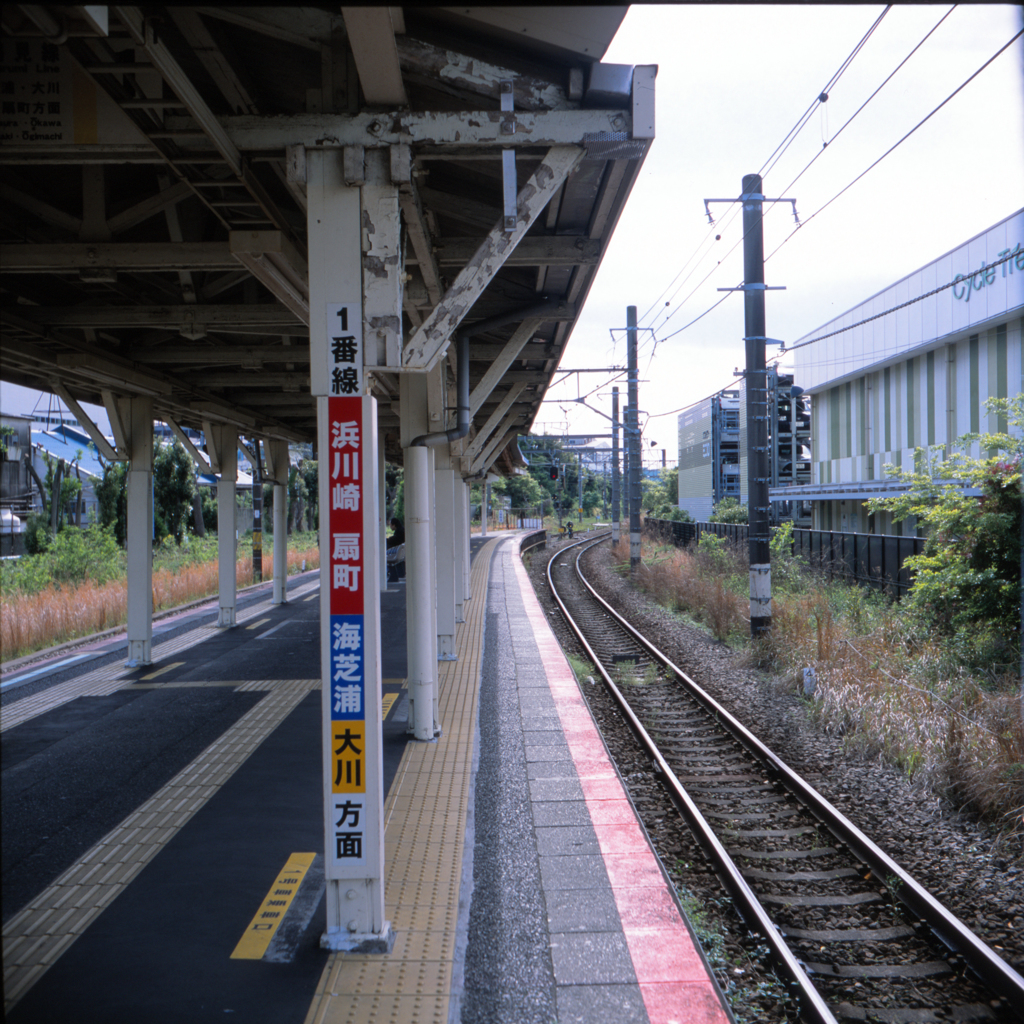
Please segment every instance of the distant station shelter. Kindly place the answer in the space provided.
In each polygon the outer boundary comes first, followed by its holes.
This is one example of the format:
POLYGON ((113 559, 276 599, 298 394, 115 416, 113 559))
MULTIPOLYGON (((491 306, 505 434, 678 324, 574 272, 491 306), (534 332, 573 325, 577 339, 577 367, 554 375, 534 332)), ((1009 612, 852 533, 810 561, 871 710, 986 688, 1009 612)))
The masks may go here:
MULTIPOLYGON (((862 502, 894 493, 896 485, 882 468, 889 463, 908 471, 915 469, 915 448, 949 444, 962 434, 1006 429, 984 409, 988 397, 1009 398, 1023 391, 1022 329, 1024 310, 1024 210, 1020 210, 810 333, 794 345, 795 378, 812 398, 812 459, 810 483, 787 489, 787 496, 812 503, 814 529, 900 534, 908 524, 892 522, 888 512, 868 518, 862 502)), ((783 493, 772 488, 772 499, 783 493)))

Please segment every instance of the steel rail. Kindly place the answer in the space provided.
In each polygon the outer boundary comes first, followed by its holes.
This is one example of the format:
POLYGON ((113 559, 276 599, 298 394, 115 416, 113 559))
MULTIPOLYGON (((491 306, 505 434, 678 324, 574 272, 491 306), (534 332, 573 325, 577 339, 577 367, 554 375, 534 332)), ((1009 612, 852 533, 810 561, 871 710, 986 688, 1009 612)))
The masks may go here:
POLYGON ((791 792, 824 824, 835 837, 871 868, 877 879, 896 879, 886 883, 890 893, 927 925, 945 945, 962 958, 965 964, 995 992, 1014 1005, 1024 1005, 1024 978, 945 907, 836 808, 758 739, 673 662, 637 631, 599 596, 582 574, 577 556, 576 574, 594 599, 647 651, 678 677, 695 699, 750 753, 768 766, 791 792))
MULTIPOLYGON (((790 949, 697 806, 690 797, 644 727, 637 718, 624 697, 604 668, 558 594, 551 573, 552 563, 566 551, 562 547, 548 562, 546 572, 551 592, 563 615, 625 716, 628 724, 664 779, 671 797, 711 861, 719 877, 736 904, 745 921, 762 935, 769 947, 778 968, 799 1006, 802 1018, 812 1024, 839 1024, 836 1019, 790 949)), ((569 547, 587 546, 576 557, 576 573, 592 593, 579 568, 579 559, 586 550, 606 538, 602 537, 596 540, 586 539, 569 547)), ((599 598, 600 603, 621 623, 622 619, 599 598)))

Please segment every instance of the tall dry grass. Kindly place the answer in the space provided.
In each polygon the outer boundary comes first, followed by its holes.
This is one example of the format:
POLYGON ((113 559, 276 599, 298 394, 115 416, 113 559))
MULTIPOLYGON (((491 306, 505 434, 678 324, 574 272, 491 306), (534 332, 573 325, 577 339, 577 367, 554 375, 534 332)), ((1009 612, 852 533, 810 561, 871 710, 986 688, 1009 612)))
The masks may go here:
MULTIPOLYGON (((814 668, 817 686, 810 711, 822 726, 870 752, 880 754, 964 809, 998 821, 1018 837, 1024 834, 1024 713, 1017 678, 974 677, 938 638, 923 635, 906 611, 858 588, 822 581, 793 563, 779 567, 785 588, 774 591, 771 635, 755 644, 750 644, 745 562, 737 551, 728 552, 729 563, 646 540, 637 584, 659 603, 705 624, 718 639, 747 640, 747 659, 774 672, 784 688, 802 692, 803 668, 814 668)), ((612 554, 620 566, 629 564, 629 541, 621 541, 612 554)))
MULTIPOLYGON (((709 629, 717 639, 726 641, 748 628, 749 599, 737 589, 736 576, 747 571, 746 562, 740 554, 728 548, 717 559, 664 544, 644 542, 642 560, 636 583, 660 604, 672 610, 685 613, 709 629)), ((623 538, 614 549, 613 556, 621 563, 629 564, 629 540, 623 538)))
MULTIPOLYGON (((5 661, 70 640, 122 625, 127 621, 127 580, 116 580, 100 586, 88 582, 77 587, 51 588, 29 596, 0 594, 0 661, 5 661)), ((218 593, 218 562, 185 565, 174 571, 155 571, 152 583, 154 611, 163 611, 218 593)), ((288 551, 289 574, 299 571, 304 560, 308 569, 319 567, 319 550, 314 548, 288 551)), ((248 555, 237 560, 236 579, 239 588, 253 583, 252 557, 248 555)), ((265 559, 265 579, 269 567, 265 559)))

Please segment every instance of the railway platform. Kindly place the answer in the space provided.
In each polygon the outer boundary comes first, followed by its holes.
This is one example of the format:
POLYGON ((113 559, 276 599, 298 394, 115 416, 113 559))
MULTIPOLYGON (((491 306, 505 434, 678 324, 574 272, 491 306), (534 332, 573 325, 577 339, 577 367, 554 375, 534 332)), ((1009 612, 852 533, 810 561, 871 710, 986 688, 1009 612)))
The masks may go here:
POLYGON ((2 675, 4 998, 9 1022, 239 1021, 308 1024, 389 1022, 697 1024, 731 1019, 533 592, 519 556, 519 534, 472 540, 471 599, 456 634, 456 661, 438 663, 441 736, 434 744, 408 741, 403 584, 382 593, 385 802, 385 906, 397 941, 389 954, 327 953, 318 943, 324 929, 319 678, 319 573, 290 578, 287 604, 272 606, 267 587, 242 594, 235 628, 217 629, 215 601, 158 623, 152 665, 124 667, 124 639, 104 638, 2 675))

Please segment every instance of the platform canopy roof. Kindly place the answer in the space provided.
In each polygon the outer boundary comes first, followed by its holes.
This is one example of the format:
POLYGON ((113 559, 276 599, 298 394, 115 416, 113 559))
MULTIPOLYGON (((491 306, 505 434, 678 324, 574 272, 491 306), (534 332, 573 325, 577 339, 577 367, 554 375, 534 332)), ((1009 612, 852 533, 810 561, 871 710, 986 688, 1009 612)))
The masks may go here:
MULTIPOLYGON (((423 346, 424 330, 441 321, 479 329, 470 343, 473 434, 491 431, 491 462, 532 425, 654 134, 653 69, 599 64, 627 9, 623 7, 60 6, 6 4, 2 10, 0 157, 2 200, 2 379, 110 407, 112 396, 151 395, 156 417, 199 428, 214 422, 234 424, 243 435, 309 442, 315 438, 316 415, 310 385, 305 153, 312 146, 335 150, 352 184, 358 184, 365 151, 387 146, 400 197, 404 264, 402 337, 429 361, 454 360, 448 341, 423 346), (479 268, 481 247, 507 229, 509 149, 515 152, 514 189, 521 192, 549 156, 575 147, 583 156, 496 270, 479 268)), ((390 458, 398 458, 398 371, 370 373, 390 458)))

